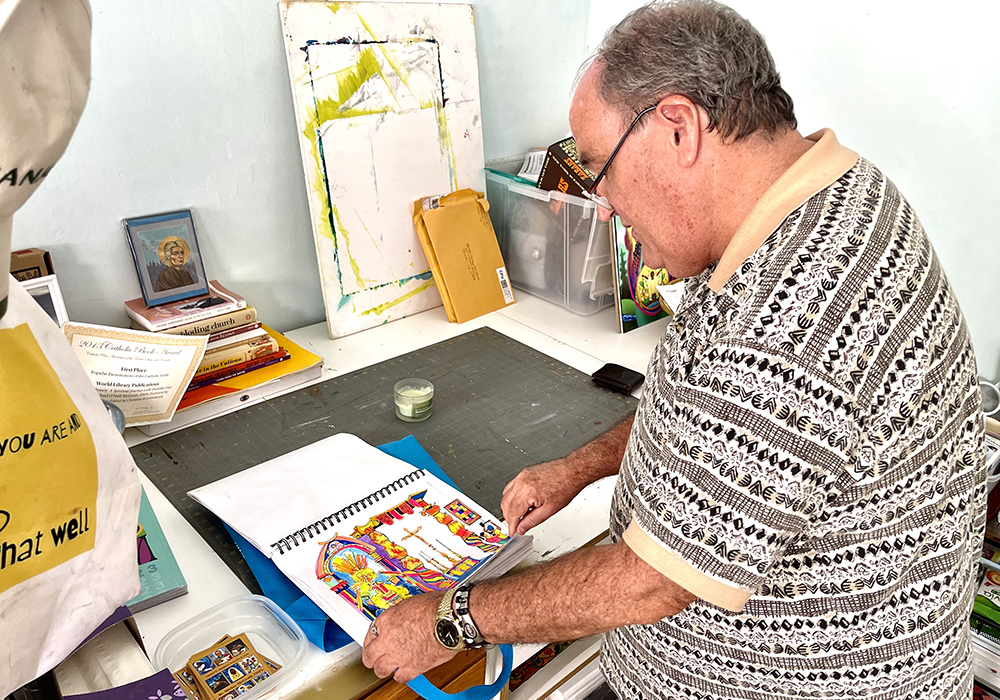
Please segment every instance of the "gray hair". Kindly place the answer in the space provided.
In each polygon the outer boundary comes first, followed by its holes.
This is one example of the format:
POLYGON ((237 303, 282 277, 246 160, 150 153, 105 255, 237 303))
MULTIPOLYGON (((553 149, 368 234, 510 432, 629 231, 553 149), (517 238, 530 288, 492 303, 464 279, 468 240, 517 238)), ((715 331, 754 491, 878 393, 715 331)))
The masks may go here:
POLYGON ((732 9, 713 0, 676 0, 668 2, 655 1, 634 11, 606 34, 593 59, 602 65, 597 81, 599 94, 604 101, 619 108, 626 121, 668 95, 680 94, 706 110, 709 118, 709 129, 717 130, 722 138, 738 141, 762 130, 770 137, 797 126, 791 97, 781 88, 779 75, 763 37, 749 22, 732 9))

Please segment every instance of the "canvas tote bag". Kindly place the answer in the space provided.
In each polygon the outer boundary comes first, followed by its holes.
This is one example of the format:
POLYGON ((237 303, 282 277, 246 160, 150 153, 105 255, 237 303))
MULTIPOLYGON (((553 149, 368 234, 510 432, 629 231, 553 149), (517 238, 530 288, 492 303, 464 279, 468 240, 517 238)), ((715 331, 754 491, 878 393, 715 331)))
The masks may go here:
POLYGON ((87 98, 90 75, 90 7, 84 0, 0 0, 0 299, 6 298, 7 311, 0 320, 0 698, 55 666, 120 605, 138 592, 136 533, 140 489, 133 460, 92 385, 57 326, 8 273, 12 215, 41 183, 66 147, 87 98))

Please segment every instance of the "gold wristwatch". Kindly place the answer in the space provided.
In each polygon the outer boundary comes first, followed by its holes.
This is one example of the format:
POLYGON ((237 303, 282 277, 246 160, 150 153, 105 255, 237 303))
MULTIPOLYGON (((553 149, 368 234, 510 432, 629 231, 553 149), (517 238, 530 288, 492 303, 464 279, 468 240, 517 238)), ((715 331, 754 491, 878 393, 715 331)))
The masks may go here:
POLYGON ((434 633, 439 643, 449 650, 454 652, 466 650, 466 646, 464 637, 457 617, 454 613, 452 604, 455 594, 455 589, 450 589, 445 594, 438 608, 435 621, 434 633))
POLYGON ((481 648, 489 645, 478 629, 470 614, 469 605, 469 596, 473 583, 463 583, 457 587, 447 591, 438 608, 435 623, 435 636, 444 647, 452 651, 458 651, 481 648))

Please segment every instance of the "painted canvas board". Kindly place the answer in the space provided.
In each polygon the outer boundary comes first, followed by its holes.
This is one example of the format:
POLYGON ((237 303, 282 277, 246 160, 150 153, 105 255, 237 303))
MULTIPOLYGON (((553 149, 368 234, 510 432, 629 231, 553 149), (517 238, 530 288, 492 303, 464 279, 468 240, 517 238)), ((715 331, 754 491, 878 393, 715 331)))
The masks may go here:
POLYGON ((466 187, 484 191, 482 134, 473 10, 469 5, 351 2, 332 3, 298 0, 280 4, 298 133, 330 335, 337 338, 442 304, 412 222, 412 202, 466 187))

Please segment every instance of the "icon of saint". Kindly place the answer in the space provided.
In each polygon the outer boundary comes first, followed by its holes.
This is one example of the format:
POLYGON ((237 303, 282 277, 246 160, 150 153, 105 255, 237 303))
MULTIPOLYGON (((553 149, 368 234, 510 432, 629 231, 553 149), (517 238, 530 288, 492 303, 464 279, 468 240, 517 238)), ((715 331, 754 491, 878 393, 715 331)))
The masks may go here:
POLYGON ((177 237, 167 237, 160 242, 157 250, 160 260, 166 267, 157 277, 154 286, 154 292, 161 292, 180 287, 194 285, 194 280, 185 266, 190 257, 190 249, 186 241, 177 237))

